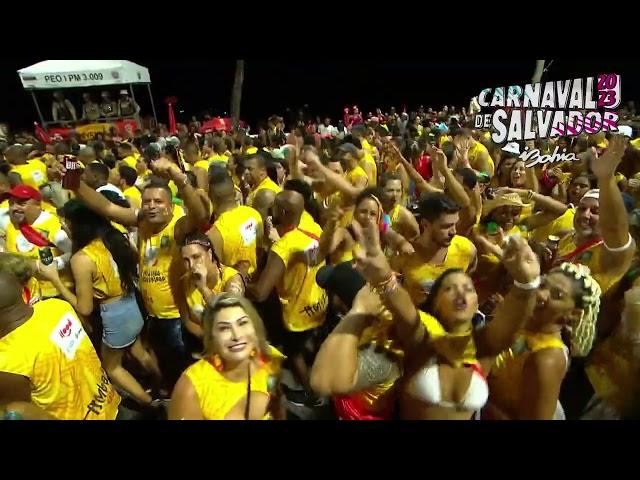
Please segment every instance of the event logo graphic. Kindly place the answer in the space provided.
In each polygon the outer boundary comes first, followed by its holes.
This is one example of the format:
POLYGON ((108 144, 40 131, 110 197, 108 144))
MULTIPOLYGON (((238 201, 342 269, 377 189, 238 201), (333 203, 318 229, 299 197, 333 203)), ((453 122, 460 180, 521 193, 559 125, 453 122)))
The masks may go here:
MULTIPOLYGON (((503 87, 483 89, 478 98, 478 103, 483 108, 494 108, 493 114, 481 113, 475 114, 475 128, 492 128, 492 138, 495 143, 499 143, 562 136, 576 136, 582 133, 595 134, 600 132, 617 131, 619 116, 613 110, 621 104, 621 76, 616 74, 601 74, 596 77, 581 78, 561 81, 528 84, 523 87, 517 86, 503 87)), ((557 150, 552 156, 557 156, 557 150)))

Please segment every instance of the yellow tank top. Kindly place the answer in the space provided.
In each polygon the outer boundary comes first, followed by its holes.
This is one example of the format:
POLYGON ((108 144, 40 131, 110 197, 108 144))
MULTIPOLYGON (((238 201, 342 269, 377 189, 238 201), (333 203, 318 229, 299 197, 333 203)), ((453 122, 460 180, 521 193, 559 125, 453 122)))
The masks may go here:
POLYGON ((283 317, 286 328, 290 331, 297 332, 306 331, 321 325, 324 321, 328 301, 326 292, 315 281, 317 271, 326 263, 318 258, 319 250, 319 239, 322 233, 321 229, 317 227, 311 232, 303 233, 299 229, 295 229, 285 234, 272 245, 271 252, 276 254, 283 261, 285 268, 285 275, 276 287, 283 309, 283 317))
POLYGON ((174 259, 178 254, 179 249, 175 241, 175 224, 181 217, 175 210, 171 220, 163 230, 155 234, 149 232, 147 228, 139 227, 138 238, 140 257, 139 265, 140 277, 140 288, 149 315, 159 318, 179 318, 180 315, 171 290, 169 280, 169 270, 174 259))
POLYGON ((200 168, 206 172, 208 172, 209 166, 209 162, 205 160, 199 160, 192 166, 195 168, 200 168))
POLYGON ((207 160, 208 160, 209 164, 215 163, 219 163, 226 164, 228 161, 228 156, 227 156, 223 154, 222 155, 218 154, 214 154, 210 156, 209 156, 207 160))
POLYGON ((537 333, 523 331, 518 334, 512 347, 502 353, 497 357, 491 370, 489 381, 490 389, 498 392, 501 403, 498 407, 508 413, 516 411, 522 394, 523 368, 530 355, 544 349, 560 349, 564 351, 568 361, 568 350, 562 340, 551 334, 537 333))
POLYGON ((136 167, 137 159, 138 158, 132 155, 124 158, 122 160, 125 164, 131 168, 135 169, 136 167))
MULTIPOLYGON (((183 284, 185 296, 190 311, 196 320, 200 323, 202 314, 205 308, 205 300, 198 288, 192 283, 188 277, 184 277, 183 284)), ((216 285, 211 288, 212 294, 219 294, 223 292, 228 281, 235 276, 239 274, 237 270, 223 265, 218 275, 218 279, 216 285)))
POLYGON ((32 187, 38 189, 48 181, 46 165, 41 160, 32 159, 25 164, 12 166, 11 172, 19 174, 23 183, 32 187))
POLYGON ((549 235, 557 235, 562 232, 573 230, 573 224, 575 213, 575 208, 570 208, 561 216, 550 223, 537 228, 530 232, 530 238, 531 238, 539 242, 547 242, 549 235))
MULTIPOLYGON (((587 266, 591 272, 591 276, 599 283, 603 295, 607 293, 610 289, 616 285, 624 275, 624 272, 618 275, 613 275, 602 272, 600 257, 604 245, 600 244, 587 249, 577 256, 570 259, 571 263, 578 263, 587 266)), ((568 235, 560 240, 558 247, 556 258, 560 258, 576 250, 577 246, 573 235, 568 235)))
MULTIPOLYGON (((39 247, 29 242, 13 224, 14 223, 8 222, 6 232, 6 248, 8 252, 18 253, 29 258, 40 259, 40 250, 47 247, 39 247)), ((56 236, 62 229, 59 218, 44 210, 32 227, 51 243, 54 243, 56 236)), ((50 281, 46 280, 39 280, 39 288, 43 298, 55 297, 59 295, 58 291, 50 281)), ((68 269, 59 272, 60 280, 67 286, 73 286, 72 278, 68 269)), ((54 258, 63 254, 58 248, 50 247, 54 258)))
POLYGON ((299 228, 304 229, 302 230, 310 231, 315 228, 316 228, 317 224, 314 219, 308 212, 303 210, 299 224, 299 228))
POLYGON ((140 190, 136 186, 132 186, 127 188, 123 191, 123 195, 128 199, 132 207, 137 209, 141 208, 141 203, 142 203, 140 190))
POLYGON ((248 196, 246 201, 246 205, 252 206, 254 198, 258 191, 263 189, 267 189, 272 191, 277 194, 283 190, 279 186, 268 177, 266 177, 257 187, 250 192, 248 196))
POLYGON ((425 301, 428 293, 436 279, 445 271, 452 268, 459 268, 465 271, 469 268, 473 259, 473 254, 474 248, 472 242, 465 237, 455 235, 448 249, 445 260, 442 264, 436 265, 428 263, 420 256, 416 254, 408 256, 403 268, 402 274, 405 287, 416 305, 419 305, 425 301))
POLYGON ((371 174, 367 175, 368 181, 368 186, 377 186, 377 165, 374 158, 371 154, 367 152, 361 160, 360 163, 360 167, 366 172, 363 165, 367 164, 371 166, 371 174))
MULTIPOLYGON (((233 382, 227 379, 207 360, 202 359, 188 367, 184 372, 191 382, 196 392, 204 420, 224 420, 234 407, 246 397, 248 386, 246 380, 239 382, 233 382)), ((271 378, 275 373, 275 368, 269 365, 265 365, 257 370, 251 377, 251 392, 269 395, 271 378)), ((269 419, 268 414, 262 419, 269 419)))
POLYGON ((94 348, 71 305, 64 301, 56 299, 42 300, 33 306, 33 316, 19 327, 0 339, 0 371, 23 376, 29 379, 31 386, 31 402, 59 420, 114 420, 117 414, 120 397, 111 384, 104 370, 94 348))
POLYGON ((247 206, 239 206, 220 215, 215 222, 214 225, 220 233, 223 239, 223 249, 220 260, 222 264, 235 267, 242 262, 248 262, 250 266, 249 269, 249 274, 253 273, 257 267, 256 248, 258 234, 262 235, 263 229, 262 219, 260 213, 256 210, 247 206))
POLYGON ((346 172, 346 177, 349 182, 354 186, 355 186, 358 179, 361 178, 366 178, 368 183, 368 177, 365 171, 360 166, 356 166, 353 170, 346 172))
POLYGON ((468 154, 469 162, 472 168, 480 172, 480 166, 478 162, 480 153, 486 152, 488 156, 488 160, 490 171, 485 173, 490 174, 488 175, 493 176, 495 171, 494 162, 489 153, 486 147, 479 142, 476 142, 474 146, 470 148, 468 154))
POLYGON ((111 254, 100 239, 95 239, 81 250, 84 254, 88 256, 95 265, 97 272, 94 276, 93 280, 94 298, 101 300, 113 298, 123 295, 123 291, 118 268, 111 254))

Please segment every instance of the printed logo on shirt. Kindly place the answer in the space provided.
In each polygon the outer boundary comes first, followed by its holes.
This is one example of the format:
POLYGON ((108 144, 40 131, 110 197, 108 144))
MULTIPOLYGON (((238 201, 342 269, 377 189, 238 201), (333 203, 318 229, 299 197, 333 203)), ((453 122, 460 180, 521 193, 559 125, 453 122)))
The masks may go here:
POLYGON ((319 243, 314 240, 305 248, 304 253, 305 259, 305 263, 311 267, 317 266, 320 262, 319 256, 319 243))
POLYGON ((41 171, 37 170, 36 170, 32 172, 32 178, 35 182, 39 183, 43 181, 44 179, 44 177, 41 171))
POLYGON ((249 246, 256 242, 255 241, 257 236, 257 225, 255 220, 252 218, 249 219, 240 226, 240 232, 243 242, 244 246, 249 246))
POLYGON ((154 265, 158 257, 159 253, 159 248, 156 246, 148 245, 144 253, 144 261, 147 266, 149 266, 154 265))
POLYGON ((29 242, 20 232, 16 237, 16 247, 18 251, 19 252, 23 253, 30 252, 34 247, 34 245, 29 242))
POLYGON ((67 313, 62 318, 51 333, 50 338, 62 351, 69 360, 73 360, 82 340, 86 335, 79 321, 69 313, 67 313))

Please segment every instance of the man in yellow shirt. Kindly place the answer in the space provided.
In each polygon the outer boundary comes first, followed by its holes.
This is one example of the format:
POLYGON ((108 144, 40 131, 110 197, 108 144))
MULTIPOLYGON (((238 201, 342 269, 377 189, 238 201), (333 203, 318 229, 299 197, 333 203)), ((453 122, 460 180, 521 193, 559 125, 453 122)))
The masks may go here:
POLYGON ((5 150, 4 155, 6 159, 12 167, 9 176, 12 185, 25 184, 37 189, 45 185, 47 181, 47 166, 41 161, 36 159, 28 160, 24 148, 20 145, 12 145, 5 150))
POLYGON ((57 299, 43 300, 32 306, 25 303, 22 296, 22 288, 17 279, 9 274, 0 272, 0 366, 0 410, 17 414, 24 419, 81 420, 114 420, 117 415, 120 398, 110 382, 92 344, 75 312, 69 303, 57 299))
POLYGON ((419 215, 419 224, 422 231, 421 235, 412 242, 415 252, 411 254, 403 254, 392 258, 391 263, 394 270, 402 275, 405 287, 416 305, 421 305, 426 299, 431 288, 438 277, 446 270, 452 268, 458 268, 470 274, 475 268, 477 260, 476 255, 476 248, 470 240, 456 234, 456 226, 458 222, 460 207, 449 197, 445 193, 435 192, 424 194, 418 205, 419 215))
MULTIPOLYGON (((29 258, 40 259, 48 263, 56 262, 59 271, 64 271, 68 274, 61 276, 69 283, 68 265, 71 254, 71 241, 62 227, 57 215, 42 208, 42 198, 40 192, 32 187, 25 185, 18 185, 9 190, 8 215, 0 218, 0 230, 6 231, 6 251, 20 254, 29 258)), ((59 296, 59 292, 50 281, 40 280, 39 285, 44 299, 59 296)))
POLYGON ((135 155, 133 146, 126 142, 124 142, 119 144, 117 149, 119 162, 122 162, 128 166, 132 168, 136 168, 136 163, 138 156, 135 155))
POLYGON ((252 206, 253 201, 256 193, 263 189, 267 189, 277 193, 281 192, 282 190, 275 182, 268 177, 267 168, 267 161, 262 154, 256 154, 248 157, 244 162, 245 172, 245 177, 251 188, 251 190, 245 202, 247 206, 252 206))
POLYGON ((137 174, 136 170, 123 164, 118 170, 120 181, 119 186, 125 198, 133 208, 140 209, 142 205, 141 192, 135 185, 137 178, 137 174))
POLYGON ((365 138, 367 133, 366 127, 363 125, 357 125, 352 128, 352 134, 355 140, 359 141, 361 147, 358 152, 359 164, 367 174, 368 182, 368 186, 377 186, 377 165, 373 155, 374 147, 371 146, 365 138))
POLYGON ((323 324, 328 303, 327 294, 316 282, 317 271, 325 264, 319 257, 319 238, 323 231, 316 225, 311 232, 299 227, 304 205, 304 198, 298 192, 286 190, 276 195, 273 219, 277 233, 267 259, 266 265, 259 278, 247 287, 247 295, 259 302, 264 302, 275 288, 281 302, 285 332, 281 335, 285 353, 292 361, 294 373, 306 392, 309 403, 315 402, 309 383, 309 366, 312 362, 308 355, 315 350, 312 346, 317 328, 323 324))
POLYGON ((350 143, 343 143, 338 149, 338 153, 337 155, 344 169, 346 178, 355 188, 361 190, 367 187, 368 183, 368 175, 359 165, 359 149, 354 145, 350 143))
POLYGON ((162 158, 151 163, 151 168, 155 174, 163 178, 152 177, 142 193, 142 209, 124 208, 113 203, 81 181, 77 195, 88 207, 112 221, 127 227, 138 227, 138 250, 140 254, 140 289, 148 314, 150 343, 158 358, 166 388, 171 389, 191 359, 187 354, 182 337, 182 323, 177 305, 173 295, 172 283, 177 280, 173 278, 174 262, 179 261, 179 248, 186 234, 202 227, 208 220, 208 215, 203 203, 185 174, 168 159, 162 158), (168 183, 169 178, 175 183, 185 206, 186 215, 178 215, 172 202, 172 195, 168 183))
POLYGON ((495 165, 486 147, 481 143, 473 138, 468 130, 457 127, 451 128, 451 137, 458 153, 466 154, 467 158, 460 161, 464 161, 468 159, 469 166, 477 172, 482 172, 488 174, 491 178, 494 175, 495 165))
POLYGON ((213 246, 214 251, 222 264, 234 268, 246 276, 250 276, 256 270, 258 263, 258 249, 262 247, 263 227, 263 221, 259 212, 252 207, 244 206, 237 206, 235 198, 235 190, 232 178, 225 170, 217 169, 212 172, 210 180, 209 194, 214 210, 215 222, 207 234, 213 246))

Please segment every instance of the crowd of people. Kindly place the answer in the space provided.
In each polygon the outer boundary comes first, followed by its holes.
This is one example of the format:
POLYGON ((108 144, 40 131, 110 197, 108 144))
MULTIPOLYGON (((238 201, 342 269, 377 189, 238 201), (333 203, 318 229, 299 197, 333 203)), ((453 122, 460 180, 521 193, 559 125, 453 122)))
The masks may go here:
POLYGON ((640 142, 631 126, 621 125, 616 132, 494 145, 489 131, 474 128, 471 116, 453 107, 363 114, 355 107, 346 109, 336 127, 330 120, 296 118, 286 129, 282 117, 273 115, 250 135, 245 131, 199 133, 195 121, 170 133, 165 126, 134 132, 129 139, 103 134, 83 144, 76 135, 43 143, 26 133, 0 139, 0 415, 7 419, 127 419, 133 410, 148 418, 183 420, 289 419, 297 407, 342 420, 435 419, 636 419, 640 336, 640 262, 636 252, 640 223, 640 142), (578 160, 529 166, 519 157, 527 146, 548 154, 557 147, 575 153, 578 160))

